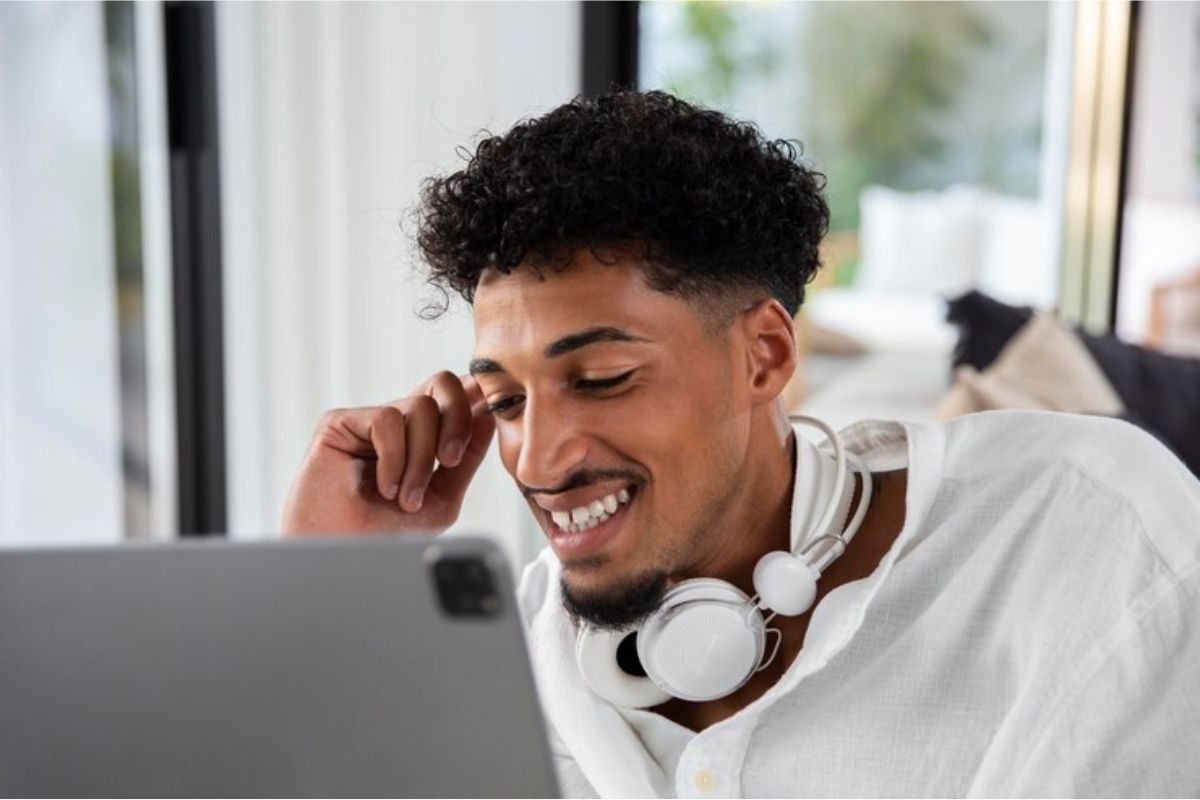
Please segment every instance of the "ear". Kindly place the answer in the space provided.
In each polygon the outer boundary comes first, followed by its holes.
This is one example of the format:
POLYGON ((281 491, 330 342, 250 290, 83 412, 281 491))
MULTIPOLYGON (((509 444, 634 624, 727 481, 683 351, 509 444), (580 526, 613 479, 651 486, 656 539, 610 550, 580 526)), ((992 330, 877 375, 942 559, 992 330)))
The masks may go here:
POLYGON ((746 347, 747 382, 751 401, 756 404, 773 402, 781 395, 796 369, 797 363, 796 334, 792 318, 778 301, 773 299, 763 299, 741 313, 740 325, 746 347))

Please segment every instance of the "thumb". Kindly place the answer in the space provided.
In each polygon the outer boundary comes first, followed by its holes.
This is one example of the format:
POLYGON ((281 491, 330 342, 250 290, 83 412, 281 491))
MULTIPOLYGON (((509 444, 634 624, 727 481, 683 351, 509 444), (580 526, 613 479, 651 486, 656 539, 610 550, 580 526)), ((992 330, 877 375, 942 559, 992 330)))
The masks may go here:
POLYGON ((458 505, 462 500, 467 488, 487 453, 495 431, 495 418, 487 412, 474 416, 470 438, 459 463, 453 467, 441 465, 433 472, 428 489, 446 502, 458 505))

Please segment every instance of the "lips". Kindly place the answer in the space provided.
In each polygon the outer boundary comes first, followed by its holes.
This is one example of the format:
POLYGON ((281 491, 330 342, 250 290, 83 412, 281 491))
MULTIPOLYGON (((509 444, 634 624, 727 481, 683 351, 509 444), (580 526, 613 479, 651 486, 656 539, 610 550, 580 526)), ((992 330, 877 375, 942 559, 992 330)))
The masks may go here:
POLYGON ((620 506, 629 502, 631 498, 630 490, 624 488, 584 505, 578 506, 568 511, 554 510, 549 512, 553 522, 560 530, 573 533, 592 528, 606 521, 617 512, 620 506))
POLYGON ((593 555, 602 549, 622 531, 631 504, 636 498, 636 488, 629 486, 567 512, 542 510, 548 518, 551 545, 561 561, 593 555))

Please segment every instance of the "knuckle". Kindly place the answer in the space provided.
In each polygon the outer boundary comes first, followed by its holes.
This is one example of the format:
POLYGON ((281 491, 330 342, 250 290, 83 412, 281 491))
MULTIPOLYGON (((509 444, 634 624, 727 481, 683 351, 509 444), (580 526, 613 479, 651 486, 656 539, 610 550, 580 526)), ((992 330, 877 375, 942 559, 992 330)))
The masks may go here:
POLYGON ((325 410, 318 419, 317 428, 318 430, 335 427, 339 424, 345 413, 345 409, 339 408, 325 410))
POLYGON ((419 395, 410 399, 409 404, 409 411, 411 416, 421 416, 423 417, 436 416, 439 410, 436 401, 431 397, 427 395, 419 395))
POLYGON ((381 427, 394 428, 398 427, 402 428, 404 423, 404 416, 402 412, 393 406, 385 405, 377 408, 375 412, 375 423, 381 427))

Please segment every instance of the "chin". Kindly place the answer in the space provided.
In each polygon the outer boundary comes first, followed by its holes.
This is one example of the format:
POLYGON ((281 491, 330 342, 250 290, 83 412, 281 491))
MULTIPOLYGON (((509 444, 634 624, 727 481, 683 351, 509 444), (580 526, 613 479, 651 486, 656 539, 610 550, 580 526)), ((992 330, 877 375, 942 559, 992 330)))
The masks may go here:
POLYGON ((564 592, 576 597, 599 597, 621 593, 621 584, 628 580, 628 575, 616 568, 611 557, 606 555, 597 555, 560 561, 560 579, 564 592))
POLYGON ((626 629, 639 623, 659 607, 668 583, 668 574, 661 570, 650 570, 637 573, 624 573, 612 576, 602 576, 603 569, 563 565, 561 580, 561 590, 564 608, 576 622, 583 621, 602 629, 626 629))
POLYGON ((647 575, 657 570, 637 565, 630 565, 622 555, 610 552, 602 552, 589 555, 566 558, 559 557, 562 584, 573 593, 579 595, 597 596, 615 594, 620 594, 625 586, 637 583, 647 575))

